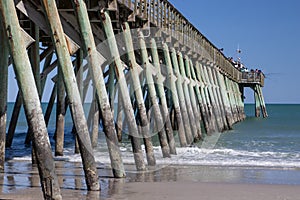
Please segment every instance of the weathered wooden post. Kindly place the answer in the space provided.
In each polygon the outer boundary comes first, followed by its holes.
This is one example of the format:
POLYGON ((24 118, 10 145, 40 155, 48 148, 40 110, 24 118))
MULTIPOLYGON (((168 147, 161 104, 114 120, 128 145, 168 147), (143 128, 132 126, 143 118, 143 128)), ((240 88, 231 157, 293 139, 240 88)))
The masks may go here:
POLYGON ((197 106, 195 94, 194 89, 195 82, 191 79, 190 60, 188 56, 185 55, 184 58, 184 65, 182 59, 183 59, 181 54, 178 54, 180 63, 179 65, 181 74, 185 80, 184 83, 185 96, 188 95, 187 99, 186 97, 187 102, 190 102, 190 110, 189 112, 193 114, 189 116, 195 115, 194 116, 194 123, 195 125, 194 130, 196 127, 196 132, 193 133, 194 137, 194 141, 196 142, 202 138, 201 128, 200 111, 198 106, 197 106))
POLYGON ((55 156, 63 156, 64 144, 64 138, 65 118, 66 111, 65 104, 65 89, 63 79, 63 74, 61 68, 61 66, 59 66, 57 70, 57 75, 58 73, 57 79, 56 86, 57 84, 56 90, 57 88, 57 93, 56 112, 56 121, 55 140, 55 156))
POLYGON ((254 93, 255 107, 255 117, 260 117, 261 109, 261 104, 259 96, 257 90, 256 92, 256 87, 253 88, 254 93))
POLYGON ((196 132, 197 132, 194 121, 194 116, 191 117, 192 120, 190 120, 187 105, 189 105, 186 100, 185 98, 184 89, 184 80, 180 73, 179 64, 177 55, 176 51, 172 46, 170 50, 172 63, 174 74, 177 79, 176 81, 176 85, 178 96, 181 112, 184 124, 185 131, 186 133, 186 137, 188 144, 192 144, 194 142, 193 133, 196 132))
MULTIPOLYGON (((195 118, 193 110, 191 104, 190 95, 188 89, 188 81, 186 77, 185 68, 182 54, 179 52, 177 56, 177 60, 175 60, 175 55, 173 55, 173 53, 175 54, 175 49, 171 48, 171 54, 173 58, 173 65, 175 74, 176 74, 176 70, 181 80, 178 80, 177 83, 177 88, 180 87, 182 88, 177 91, 183 90, 182 91, 183 97, 182 97, 184 101, 182 101, 183 105, 181 105, 181 107, 185 104, 185 108, 181 110, 188 116, 188 120, 190 125, 191 133, 192 138, 191 143, 199 140, 198 135, 198 130, 197 130, 195 118), (181 81, 180 86, 179 83, 180 81, 181 81)), ((179 99, 180 97, 180 93, 182 92, 179 92, 179 99)), ((186 118, 183 117, 184 122, 186 118)))
POLYGON ((196 94, 200 105, 202 115, 206 132, 207 134, 211 134, 213 132, 212 128, 213 128, 211 124, 212 120, 210 120, 210 111, 208 105, 208 104, 206 101, 206 96, 204 92, 204 82, 201 77, 200 72, 199 62, 197 61, 196 61, 194 69, 192 66, 191 70, 193 79, 196 81, 197 85, 197 87, 195 87, 196 94))
POLYGON ((223 76, 217 68, 215 68, 214 72, 218 82, 220 86, 220 91, 221 97, 223 101, 225 109, 225 114, 229 130, 230 129, 232 129, 233 121, 232 113, 228 97, 226 88, 225 83, 224 74, 223 76))
POLYGON ((113 29, 109 15, 106 12, 102 11, 101 16, 102 23, 106 36, 108 45, 115 69, 116 78, 118 79, 119 93, 122 97, 124 111, 129 128, 134 157, 137 170, 141 171, 146 169, 143 157, 140 141, 140 135, 136 123, 134 114, 131 103, 130 96, 128 90, 125 76, 123 71, 123 67, 118 49, 118 48, 114 34, 113 29))
POLYGON ((208 109, 206 103, 205 105, 205 101, 204 96, 201 95, 201 90, 200 92, 201 84, 202 84, 198 78, 197 77, 195 71, 195 67, 198 67, 199 64, 197 60, 194 67, 191 59, 190 63, 190 67, 191 75, 192 80, 195 82, 195 92, 200 109, 200 121, 202 117, 204 126, 206 133, 210 133, 209 121, 208 116, 208 109))
POLYGON ((44 9, 45 15, 48 20, 50 27, 51 37, 56 49, 56 53, 60 64, 64 79, 65 86, 69 101, 71 111, 74 121, 78 136, 80 147, 81 157, 83 162, 83 166, 85 173, 86 182, 88 190, 99 190, 100 188, 98 178, 98 174, 92 148, 87 125, 81 100, 79 91, 77 85, 72 63, 70 59, 68 48, 65 37, 62 27, 57 8, 54 0, 41 0, 41 5, 42 3, 44 9))
POLYGON ((155 39, 152 38, 150 41, 151 45, 151 55, 153 64, 156 68, 157 73, 156 76, 156 82, 157 90, 160 100, 162 111, 163 117, 165 124, 165 128, 168 139, 171 154, 176 154, 176 149, 174 135, 170 119, 169 112, 166 99, 163 81, 164 83, 164 78, 161 73, 159 57, 156 43, 155 39))
POLYGON ((147 50, 143 34, 140 30, 138 34, 139 40, 140 50, 142 57, 143 67, 146 72, 146 82, 149 94, 149 97, 152 105, 155 118, 156 125, 158 128, 158 132, 160 143, 162 149, 163 157, 170 157, 170 149, 166 133, 164 129, 164 120, 161 113, 157 99, 157 96, 155 87, 155 83, 153 79, 153 75, 151 70, 152 68, 156 71, 158 70, 154 68, 155 67, 150 64, 147 50))
POLYGON ((261 89, 260 85, 256 85, 256 89, 258 93, 258 96, 261 102, 261 107, 262 113, 264 118, 267 118, 268 116, 265 103, 264 98, 262 93, 262 89, 261 89))
POLYGON ((21 34, 21 30, 13 1, 0 0, 0 11, 1 17, 9 44, 11 55, 14 61, 14 68, 19 88, 20 88, 24 102, 25 113, 29 123, 30 128, 33 132, 33 145, 36 153, 41 183, 43 190, 45 199, 62 199, 59 186, 58 180, 54 170, 55 168, 46 126, 43 115, 38 93, 35 83, 34 77, 32 73, 29 59, 23 39, 21 34))
POLYGON ((209 97, 208 102, 210 101, 212 112, 217 125, 217 127, 216 125, 217 131, 221 131, 222 123, 220 119, 220 116, 218 108, 216 104, 217 103, 215 97, 213 90, 213 86, 211 82, 211 80, 208 75, 208 69, 207 64, 206 66, 207 60, 205 59, 203 60, 202 61, 202 65, 200 65, 201 70, 201 74, 203 74, 203 78, 205 82, 207 85, 207 87, 205 87, 206 91, 206 92, 208 96, 209 97))
POLYGON ((17 124, 21 108, 23 103, 22 100, 22 96, 20 91, 18 91, 17 96, 15 101, 13 110, 11 118, 9 125, 8 131, 6 139, 6 147, 11 147, 13 140, 17 124))
POLYGON ((228 130, 227 120, 226 119, 224 111, 224 103, 222 101, 221 96, 219 92, 219 86, 217 80, 216 82, 216 77, 214 76, 213 69, 215 66, 215 64, 211 62, 207 69, 208 75, 211 81, 213 88, 213 92, 215 97, 217 109, 218 111, 221 123, 222 124, 221 131, 228 130))
POLYGON ((130 71, 129 71, 132 83, 132 87, 135 97, 136 100, 139 117, 141 124, 141 129, 145 145, 146 153, 148 164, 149 165, 153 166, 157 163, 156 162, 153 150, 153 146, 151 138, 151 135, 149 131, 150 129, 150 124, 147 117, 146 107, 145 106, 139 77, 138 68, 139 67, 136 62, 132 40, 132 35, 131 37, 130 29, 128 23, 125 22, 123 25, 123 36, 125 44, 127 57, 128 59, 128 66, 130 67, 130 71))
POLYGON ((241 120, 239 114, 239 109, 236 97, 236 92, 233 86, 233 81, 227 77, 226 80, 227 78, 227 82, 229 90, 229 95, 230 93, 233 108, 235 117, 235 121, 238 122, 241 120))
POLYGON ((9 50, 7 42, 7 38, 5 34, 5 30, 3 29, 1 17, 0 15, 0 68, 0 171, 4 171, 5 157, 5 152, 6 132, 7 111, 7 100, 8 80, 8 62, 9 50))
POLYGON ((204 102, 205 100, 205 105, 207 105, 208 115, 209 118, 210 130, 212 132, 208 132, 208 134, 211 134, 217 131, 218 130, 216 117, 214 111, 212 104, 212 99, 210 98, 209 87, 209 81, 208 83, 204 72, 203 71, 203 66, 202 62, 194 69, 196 69, 196 73, 198 78, 201 79, 201 97, 202 95, 204 102))
POLYGON ((84 46, 84 50, 87 56, 89 65, 93 79, 94 86, 96 91, 96 97, 97 97, 102 114, 103 126, 109 153, 110 154, 111 164, 113 170, 114 176, 120 178, 125 177, 125 172, 121 155, 119 148, 114 122, 112 110, 111 110, 109 101, 101 68, 101 61, 94 41, 93 34, 89 20, 87 10, 84 1, 80 0, 73 1, 74 8, 76 12, 80 28, 84 46))
MULTIPOLYGON (((80 96, 81 101, 83 106, 84 106, 83 86, 83 64, 82 66, 83 58, 83 52, 80 48, 76 53, 75 71, 76 80, 80 96)), ((74 149, 75 154, 76 154, 80 153, 80 149, 78 139, 78 138, 76 135, 75 140, 75 151, 74 149)), ((73 124, 73 128, 72 133, 76 133, 74 134, 77 135, 75 126, 73 124)), ((97 130, 98 132, 98 129, 97 130)))
MULTIPOLYGON (((189 141, 188 140, 186 134, 186 132, 190 131, 190 129, 189 125, 187 130, 185 130, 185 121, 183 121, 183 119, 177 91, 176 84, 176 77, 173 73, 172 64, 170 56, 169 48, 167 44, 165 43, 163 43, 163 47, 164 59, 167 70, 168 75, 167 76, 167 80, 169 85, 169 89, 171 93, 173 104, 174 104, 175 116, 178 126, 179 142, 180 140, 181 147, 183 147, 187 146, 189 141)), ((187 133, 190 134, 191 134, 191 132, 187 133)))

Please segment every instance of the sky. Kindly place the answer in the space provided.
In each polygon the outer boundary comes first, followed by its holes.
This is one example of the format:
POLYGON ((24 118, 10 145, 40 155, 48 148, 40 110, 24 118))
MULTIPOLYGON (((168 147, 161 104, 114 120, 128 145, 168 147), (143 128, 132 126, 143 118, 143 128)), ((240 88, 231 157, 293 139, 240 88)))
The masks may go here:
MULTIPOLYGON (((225 56, 230 57, 236 57, 236 51, 239 46, 242 52, 240 56, 243 63, 250 69, 260 69, 266 74, 265 85, 263 92, 266 103, 300 103, 300 90, 298 89, 300 85, 300 65, 298 60, 300 57, 300 0, 252 0, 250 1, 242 0, 169 0, 190 22, 216 46, 224 49, 225 56)), ((8 101, 15 101, 17 87, 11 67, 10 68, 9 93, 8 101)), ((246 103, 254 103, 252 90, 245 89, 246 103)))
MULTIPOLYGON (((262 69, 266 76, 263 92, 266 103, 300 103, 300 64, 299 60, 300 56, 300 0, 250 0, 204 0, 169 0, 188 20, 218 48, 224 48, 224 54, 228 57, 236 57, 236 51, 239 46, 242 52, 240 56, 243 63, 249 68, 257 68, 262 69)), ((253 103, 253 91, 246 89, 246 102, 253 103)))

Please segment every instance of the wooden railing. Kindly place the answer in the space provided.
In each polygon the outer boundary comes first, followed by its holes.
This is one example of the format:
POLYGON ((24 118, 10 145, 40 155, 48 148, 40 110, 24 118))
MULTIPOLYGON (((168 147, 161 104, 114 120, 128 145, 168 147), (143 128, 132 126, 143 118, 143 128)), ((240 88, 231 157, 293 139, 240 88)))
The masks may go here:
POLYGON ((211 43, 206 37, 183 16, 171 3, 166 0, 117 0, 119 3, 124 5, 133 11, 136 16, 149 22, 151 26, 160 28, 169 35, 175 39, 182 45, 192 54, 197 54, 203 58, 209 59, 210 61, 215 63, 220 69, 220 70, 230 78, 239 83, 241 76, 241 72, 234 67, 233 65, 218 48, 211 43))
POLYGON ((264 84, 264 80, 265 76, 262 72, 257 72, 253 71, 255 72, 242 72, 242 76, 240 82, 240 83, 245 84, 260 84, 263 88, 264 84))

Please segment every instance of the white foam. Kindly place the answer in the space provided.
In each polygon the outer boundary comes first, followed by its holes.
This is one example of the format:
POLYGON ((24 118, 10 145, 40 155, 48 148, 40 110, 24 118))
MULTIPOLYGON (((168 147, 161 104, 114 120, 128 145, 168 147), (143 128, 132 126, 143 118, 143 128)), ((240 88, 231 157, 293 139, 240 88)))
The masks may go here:
MULTIPOLYGON (((167 165, 171 164, 178 165, 202 165, 225 166, 242 166, 271 167, 294 168, 300 168, 300 153, 296 152, 292 153, 282 152, 275 152, 267 151, 263 152, 249 151, 229 149, 209 149, 194 147, 181 148, 177 148, 177 155, 172 155, 171 158, 162 158, 161 147, 154 147, 154 151, 157 162, 157 164, 167 165)), ((109 154, 106 150, 105 146, 101 144, 101 148, 97 148, 94 152, 96 162, 101 163, 108 165, 110 164, 110 159, 109 154)), ((80 154, 74 154, 74 148, 70 148, 64 150, 64 156, 55 160, 65 160, 71 162, 82 162, 80 154)), ((120 147, 120 151, 122 156, 123 162, 127 164, 134 164, 134 160, 132 151, 130 145, 120 147)), ((31 156, 26 156, 22 157, 17 157, 13 159, 22 161, 31 160, 31 156)), ((143 146, 144 158, 146 158, 144 148, 143 146)))

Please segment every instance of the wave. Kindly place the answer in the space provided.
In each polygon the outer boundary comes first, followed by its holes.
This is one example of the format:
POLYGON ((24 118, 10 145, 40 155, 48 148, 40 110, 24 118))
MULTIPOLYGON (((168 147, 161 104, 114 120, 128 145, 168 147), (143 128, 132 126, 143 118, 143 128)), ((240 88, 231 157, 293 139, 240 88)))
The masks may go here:
MULTIPOLYGON (((276 152, 266 151, 262 152, 256 151, 249 151, 230 149, 207 149, 195 147, 177 148, 177 155, 172 155, 171 158, 162 158, 161 150, 160 147, 155 147, 154 150, 158 165, 195 165, 218 166, 223 166, 266 167, 293 168, 300 168, 300 153, 296 152, 276 152)), ((94 153, 95 158, 96 162, 101 163, 105 165, 110 165, 110 160, 109 155, 105 147, 101 145, 101 148, 97 148, 94 153)), ((74 155, 74 148, 67 148, 64 152, 64 157, 54 158, 57 160, 63 160, 71 162, 81 162, 81 158, 80 155, 74 155)), ((121 152, 123 161, 126 164, 134 164, 134 160, 130 146, 124 146, 119 148, 121 152)), ((30 160, 31 156, 15 157, 14 160, 30 160)))

